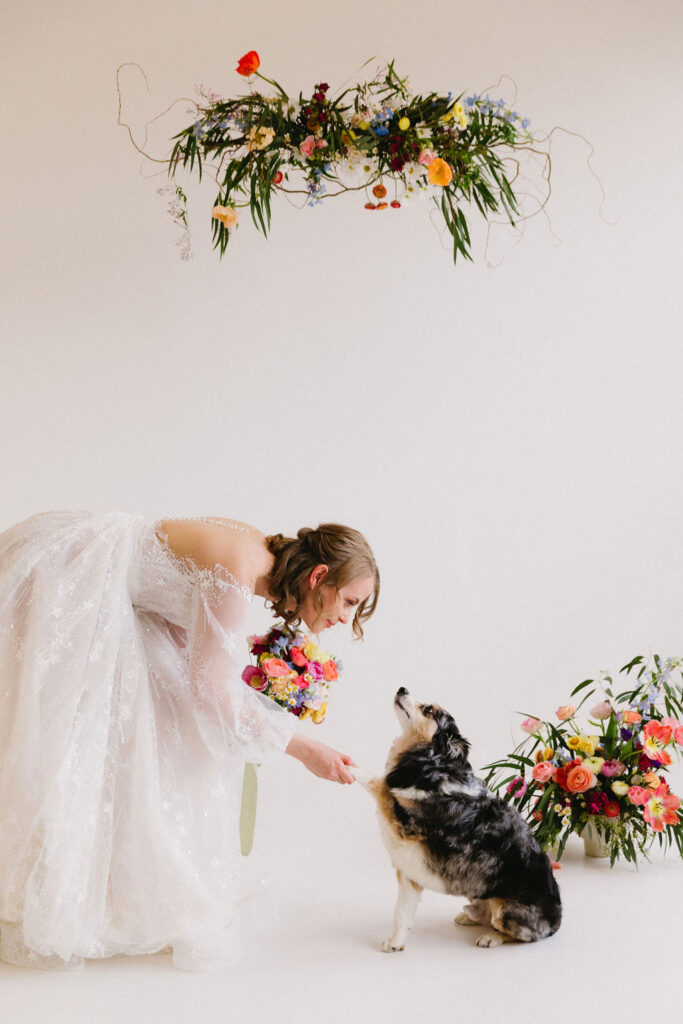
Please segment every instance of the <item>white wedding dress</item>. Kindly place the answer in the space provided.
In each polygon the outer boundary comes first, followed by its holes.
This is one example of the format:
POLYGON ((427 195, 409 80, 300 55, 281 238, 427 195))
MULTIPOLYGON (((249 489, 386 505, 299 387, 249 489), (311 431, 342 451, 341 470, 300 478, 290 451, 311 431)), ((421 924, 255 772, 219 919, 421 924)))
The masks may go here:
POLYGON ((253 594, 221 565, 209 570, 176 558, 159 528, 160 521, 138 514, 58 511, 37 514, 0 534, 0 957, 11 963, 48 968, 80 967, 85 959, 172 949, 174 966, 200 971, 235 959, 240 853, 238 831, 239 800, 244 761, 264 761, 281 754, 295 730, 297 719, 241 682, 241 671, 249 659, 244 633, 244 618, 253 594))

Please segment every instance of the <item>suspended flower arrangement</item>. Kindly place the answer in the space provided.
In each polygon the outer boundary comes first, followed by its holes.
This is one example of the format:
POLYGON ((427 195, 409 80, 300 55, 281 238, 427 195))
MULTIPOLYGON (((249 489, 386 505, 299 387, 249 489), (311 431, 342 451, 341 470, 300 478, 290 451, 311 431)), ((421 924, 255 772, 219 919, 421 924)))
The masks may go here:
MULTIPOLYGON (((528 120, 490 96, 441 94, 410 95, 406 78, 398 77, 392 60, 371 79, 332 96, 328 83, 317 83, 311 97, 292 99, 277 82, 262 75, 257 51, 250 51, 239 60, 236 70, 249 81, 251 92, 230 100, 202 90, 193 122, 174 137, 174 146, 167 164, 171 180, 183 169, 201 176, 209 167, 218 187, 211 213, 213 243, 222 258, 247 209, 257 229, 269 234, 273 196, 302 197, 304 205, 314 206, 344 193, 357 193, 366 211, 397 211, 413 197, 424 196, 434 202, 452 239, 453 258, 472 259, 468 216, 476 209, 485 220, 502 213, 513 225, 521 218, 520 203, 514 187, 520 169, 515 150, 535 151, 528 120), (268 86, 267 94, 255 88, 257 78, 268 86)), ((181 205, 186 197, 177 185, 174 200, 181 205)), ((549 157, 542 153, 547 162, 546 183, 549 177, 549 157)))

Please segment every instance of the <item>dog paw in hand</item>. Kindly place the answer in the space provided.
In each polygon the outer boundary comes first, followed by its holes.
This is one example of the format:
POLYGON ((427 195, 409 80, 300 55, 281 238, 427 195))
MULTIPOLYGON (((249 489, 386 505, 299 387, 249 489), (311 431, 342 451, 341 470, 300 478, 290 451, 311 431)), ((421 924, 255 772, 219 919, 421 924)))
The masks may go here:
POLYGON ((392 940, 384 940, 382 943, 382 951, 386 953, 401 951, 404 949, 404 945, 396 945, 392 944, 392 940))
POLYGON ((494 947, 503 944, 505 940, 501 934, 490 931, 480 936, 476 941, 476 945, 480 947, 494 947))

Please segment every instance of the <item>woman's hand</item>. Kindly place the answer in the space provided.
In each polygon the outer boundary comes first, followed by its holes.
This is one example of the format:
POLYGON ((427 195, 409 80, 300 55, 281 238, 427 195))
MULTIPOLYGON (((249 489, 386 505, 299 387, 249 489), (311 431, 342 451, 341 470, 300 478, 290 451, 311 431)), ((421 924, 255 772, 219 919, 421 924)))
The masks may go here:
POLYGON ((350 784, 355 781, 353 776, 346 766, 355 764, 351 758, 318 741, 296 734, 290 741, 286 749, 286 753, 300 760, 308 770, 318 777, 331 781, 350 784))

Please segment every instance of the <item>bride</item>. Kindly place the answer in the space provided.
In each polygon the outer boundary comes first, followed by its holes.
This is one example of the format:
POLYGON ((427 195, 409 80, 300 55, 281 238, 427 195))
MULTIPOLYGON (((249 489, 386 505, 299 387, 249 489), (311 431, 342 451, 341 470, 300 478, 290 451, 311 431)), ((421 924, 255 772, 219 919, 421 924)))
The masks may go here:
POLYGON ((231 962, 236 956, 239 853, 238 816, 243 764, 290 754, 319 778, 351 784, 350 758, 299 731, 296 717, 244 684, 240 675, 248 656, 243 623, 255 594, 290 626, 302 621, 314 634, 350 619, 357 638, 376 607, 380 578, 370 546, 358 531, 334 523, 299 530, 296 538, 265 534, 246 523, 215 517, 153 519, 139 514, 53 511, 36 514, 0 533, 0 957, 11 963, 48 968, 77 968, 88 958, 172 950, 175 967, 200 970, 231 962))

